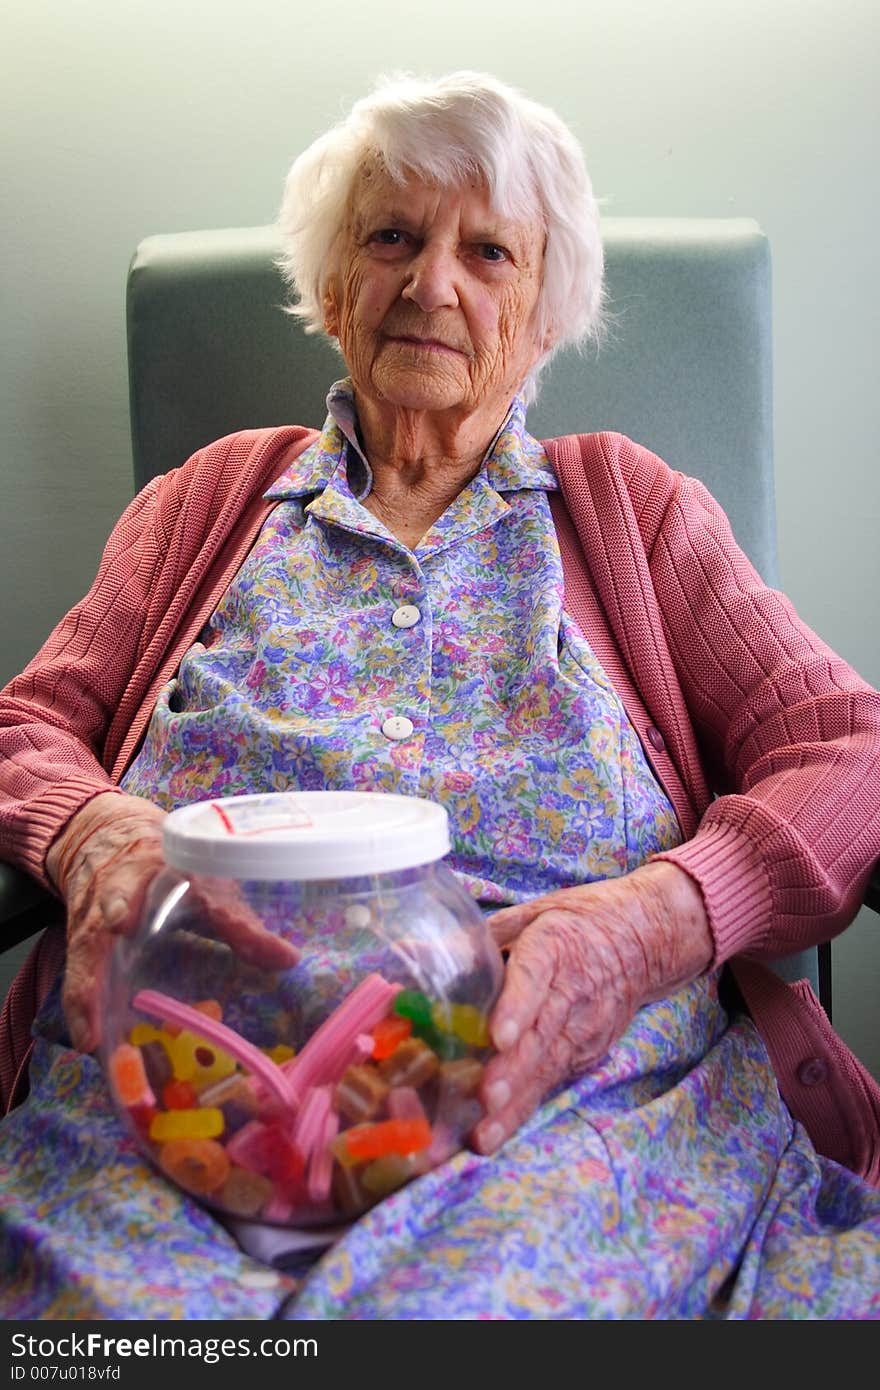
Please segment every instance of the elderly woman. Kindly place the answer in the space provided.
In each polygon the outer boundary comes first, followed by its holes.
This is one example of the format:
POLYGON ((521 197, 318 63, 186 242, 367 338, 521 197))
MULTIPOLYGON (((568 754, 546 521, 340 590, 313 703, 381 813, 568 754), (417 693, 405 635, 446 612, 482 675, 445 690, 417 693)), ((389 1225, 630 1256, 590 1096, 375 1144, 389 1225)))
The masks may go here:
POLYGON ((322 432, 291 426, 223 438, 144 490, 113 531, 94 586, 0 699, 3 852, 57 890, 68 909, 65 979, 43 1002, 30 1069, 31 1097, 5 1120, 0 1145, 7 1317, 668 1317, 860 1317, 880 1314, 880 1090, 839 1041, 805 987, 792 991, 761 963, 832 936, 852 920, 880 845, 880 697, 800 622, 786 599, 762 586, 706 490, 631 441, 612 434, 536 443, 523 418, 543 366, 558 348, 599 334, 603 301, 599 218, 579 146, 558 117, 488 77, 460 72, 438 82, 385 82, 293 164, 280 217, 295 314, 336 341, 348 374, 331 388, 322 432), (229 1230, 149 1171, 119 1130, 95 1062, 98 987, 113 934, 130 930, 158 866, 165 812, 195 799, 293 787, 392 791, 441 801, 453 824, 451 865, 484 909, 508 958, 482 1093, 484 1112, 466 1151, 383 1201, 322 1253, 257 1228, 229 1230))

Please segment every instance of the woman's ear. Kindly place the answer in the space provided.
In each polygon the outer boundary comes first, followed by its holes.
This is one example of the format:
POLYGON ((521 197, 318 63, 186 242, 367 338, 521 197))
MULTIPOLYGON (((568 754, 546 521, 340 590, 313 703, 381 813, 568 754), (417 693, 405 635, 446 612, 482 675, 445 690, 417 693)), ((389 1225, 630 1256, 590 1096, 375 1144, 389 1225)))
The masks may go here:
POLYGON ((546 353, 556 344, 558 337, 558 333, 555 322, 547 325, 543 334, 541 342, 541 355, 546 353))
POLYGON ((338 319, 337 296, 334 282, 332 278, 326 284, 322 300, 322 304, 324 316, 324 330, 327 335, 334 338, 338 337, 338 319))

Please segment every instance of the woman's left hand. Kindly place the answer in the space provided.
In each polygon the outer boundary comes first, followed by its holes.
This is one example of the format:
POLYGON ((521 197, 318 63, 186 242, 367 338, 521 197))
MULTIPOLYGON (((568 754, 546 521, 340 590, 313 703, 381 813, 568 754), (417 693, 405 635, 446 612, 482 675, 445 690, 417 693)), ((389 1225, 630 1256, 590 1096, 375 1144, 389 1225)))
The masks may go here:
POLYGON ((626 876, 558 891, 494 913, 488 922, 498 945, 509 950, 504 987, 490 1019, 490 1034, 498 1051, 487 1066, 481 1093, 487 1114, 473 1132, 471 1142, 478 1152, 489 1154, 505 1141, 555 1086, 579 1074, 597 1062, 620 1037, 641 1005, 664 997, 703 973, 713 961, 714 947, 701 892, 693 878, 670 862, 649 862, 626 876))

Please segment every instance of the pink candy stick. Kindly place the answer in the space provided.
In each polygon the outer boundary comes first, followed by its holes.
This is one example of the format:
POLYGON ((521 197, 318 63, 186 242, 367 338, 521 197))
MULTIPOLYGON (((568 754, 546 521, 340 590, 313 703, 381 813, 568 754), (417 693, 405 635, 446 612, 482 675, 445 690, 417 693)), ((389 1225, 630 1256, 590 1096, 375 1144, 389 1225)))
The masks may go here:
POLYGON ((372 1056, 374 1045, 374 1040, 371 1034, 359 1034, 355 1039, 340 1071, 340 1077, 348 1066, 361 1064, 372 1056))
POLYGON ((352 1050, 359 1036, 367 1033, 388 1013, 391 1002, 402 986, 390 983, 374 972, 363 979, 320 1026, 295 1057, 281 1065, 299 1100, 311 1086, 338 1081, 349 1062, 352 1050))
POLYGON ((325 1119, 331 1105, 330 1086, 311 1088, 304 1097, 298 1114, 290 1133, 290 1137, 303 1159, 308 1161, 323 1129, 325 1119))
POLYGON ((332 1179, 332 1171, 334 1158, 331 1145, 339 1130, 339 1115, 330 1109, 325 1116, 322 1133, 312 1153, 307 1176, 307 1189, 310 1200, 317 1202, 325 1201, 330 1195, 332 1179))
POLYGON ((141 990, 134 996, 132 1003, 134 1008, 155 1018, 182 1026, 216 1044, 247 1068, 260 1080, 286 1110, 298 1108, 298 1095, 285 1073, 273 1060, 235 1031, 195 1009, 158 991, 141 990))

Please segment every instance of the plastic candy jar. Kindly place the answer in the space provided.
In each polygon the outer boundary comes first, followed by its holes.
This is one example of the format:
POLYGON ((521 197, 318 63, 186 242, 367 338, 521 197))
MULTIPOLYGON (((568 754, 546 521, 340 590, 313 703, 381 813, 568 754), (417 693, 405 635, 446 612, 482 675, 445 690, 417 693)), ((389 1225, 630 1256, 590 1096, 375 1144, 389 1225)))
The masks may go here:
POLYGON ((164 824, 165 869, 150 886, 140 927, 114 947, 107 978, 101 1059, 118 1112, 144 1153, 170 1180, 225 1215, 293 1227, 347 1221, 457 1151, 483 1111, 477 1093, 490 1048, 486 1021, 502 984, 502 959, 475 902, 442 860, 450 847, 447 812, 428 800, 375 793, 316 791, 237 797, 193 804, 169 814, 164 824))

